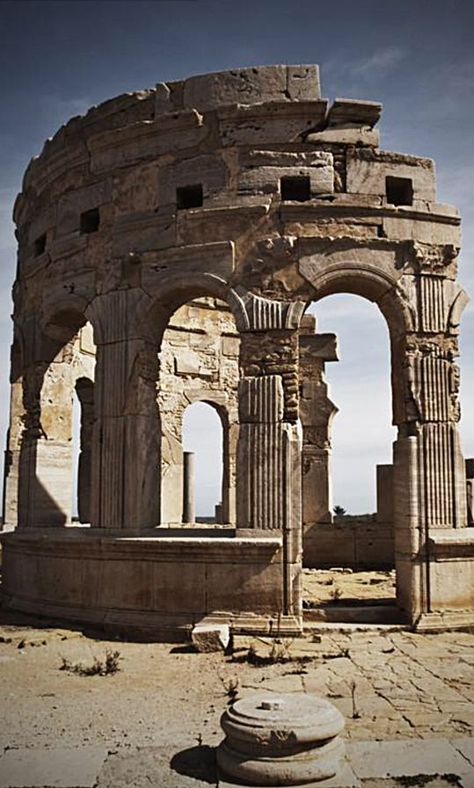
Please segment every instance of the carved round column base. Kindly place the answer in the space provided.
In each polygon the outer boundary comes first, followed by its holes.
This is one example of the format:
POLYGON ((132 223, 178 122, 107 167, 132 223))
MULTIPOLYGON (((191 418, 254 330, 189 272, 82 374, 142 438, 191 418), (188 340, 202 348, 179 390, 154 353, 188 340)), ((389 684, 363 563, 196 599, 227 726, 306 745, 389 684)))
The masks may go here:
POLYGON ((339 736, 344 727, 344 719, 338 710, 324 699, 306 695, 261 693, 238 701, 222 714, 221 725, 227 736, 217 749, 217 763, 223 777, 254 786, 294 786, 321 781, 334 776, 342 765, 344 754, 344 742, 339 736))

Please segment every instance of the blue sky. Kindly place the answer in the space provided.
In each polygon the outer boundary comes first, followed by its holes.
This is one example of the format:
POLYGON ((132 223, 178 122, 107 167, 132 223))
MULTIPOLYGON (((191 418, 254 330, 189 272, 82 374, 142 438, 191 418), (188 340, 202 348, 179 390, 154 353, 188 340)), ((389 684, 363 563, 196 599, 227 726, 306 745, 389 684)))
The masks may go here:
MULTIPOLYGON (((385 109, 381 121, 382 148, 433 157, 437 162, 439 200, 456 204, 462 212, 464 233, 460 277, 464 287, 474 295, 474 159, 472 130, 474 126, 474 3, 417 0, 340 2, 285 2, 180 0, 144 1, 108 0, 0 1, 0 436, 5 434, 8 404, 8 357, 11 334, 10 291, 15 269, 15 245, 10 212, 28 160, 40 151, 44 140, 71 116, 117 94, 154 86, 157 81, 179 79, 192 74, 243 66, 282 63, 319 63, 324 97, 351 97, 382 101, 385 109)), ((335 501, 354 512, 373 508, 374 464, 389 461, 393 431, 389 423, 388 347, 382 318, 372 305, 344 295, 317 305, 321 330, 337 332, 340 338, 341 362, 328 370, 334 400, 342 410, 335 422, 334 449, 335 501), (364 405, 368 389, 374 392, 369 413, 364 405), (362 445, 363 426, 370 423, 369 434, 362 445)), ((471 305, 465 313, 462 328, 462 438, 466 456, 474 456, 474 418, 471 405, 474 388, 474 310, 471 305)), ((210 508, 213 493, 208 491, 200 506, 210 508)), ((202 462, 212 465, 207 454, 202 462)))

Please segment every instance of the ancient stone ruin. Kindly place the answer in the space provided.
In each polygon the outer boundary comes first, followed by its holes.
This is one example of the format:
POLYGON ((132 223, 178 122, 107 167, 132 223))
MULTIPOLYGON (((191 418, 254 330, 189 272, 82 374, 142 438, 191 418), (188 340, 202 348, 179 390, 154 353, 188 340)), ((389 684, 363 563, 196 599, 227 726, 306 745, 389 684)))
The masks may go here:
POLYGON ((318 333, 314 316, 305 313, 308 304, 334 293, 355 293, 377 304, 388 325, 391 347, 393 422, 398 429, 392 464, 378 469, 379 505, 371 539, 383 533, 396 569, 398 610, 405 621, 425 630, 472 624, 474 545, 472 522, 473 461, 464 462, 458 439, 458 338, 460 315, 468 299, 456 280, 460 220, 455 208, 436 202, 434 164, 427 159, 381 151, 376 126, 382 106, 366 101, 322 99, 316 66, 273 66, 198 76, 112 99, 65 124, 29 165, 14 211, 19 248, 16 279, 4 517, 4 599, 12 608, 99 624, 121 632, 137 630, 150 636, 179 637, 202 619, 230 625, 233 631, 297 633, 302 629, 301 565, 317 566, 337 529, 332 520, 329 459, 331 422, 337 407, 330 401, 324 376, 325 364, 338 359, 335 335, 318 333), (192 457, 183 462, 182 419, 188 404, 201 401, 214 406, 225 431, 222 496, 213 527, 195 526, 192 502, 192 457), (72 522, 72 404, 74 391, 81 403, 81 446, 77 486, 79 523, 72 522))

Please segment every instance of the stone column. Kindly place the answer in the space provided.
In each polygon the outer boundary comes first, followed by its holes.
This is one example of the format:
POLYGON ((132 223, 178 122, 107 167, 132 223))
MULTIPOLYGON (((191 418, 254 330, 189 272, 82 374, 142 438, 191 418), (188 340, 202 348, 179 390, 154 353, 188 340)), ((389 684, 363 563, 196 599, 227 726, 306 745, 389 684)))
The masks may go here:
POLYGON ((183 507, 182 522, 185 524, 194 524, 196 520, 195 501, 195 456, 194 452, 185 452, 183 454, 183 507))
POLYGON ((474 524, 474 458, 470 458, 465 460, 466 472, 466 481, 467 503, 467 517, 468 525, 472 527, 474 524))
POLYGON ((398 360, 392 372, 392 378, 398 402, 394 412, 399 434, 394 449, 394 526, 397 578, 397 601, 413 623, 432 612, 431 594, 432 574, 431 536, 439 529, 457 529, 467 525, 466 477, 464 461, 461 453, 457 425, 459 418, 458 392, 459 388, 459 370, 454 361, 458 354, 458 338, 460 314, 466 302, 464 293, 456 282, 455 251, 453 247, 415 244, 415 273, 403 276, 404 304, 410 303, 412 326, 405 336, 392 341, 392 348, 398 348, 398 360))
POLYGON ((17 526, 18 514, 18 499, 19 465, 24 414, 22 384, 20 379, 11 384, 10 397, 10 418, 6 441, 6 447, 4 455, 3 511, 3 525, 2 530, 12 530, 17 526))
POLYGON ((159 460, 159 416, 156 401, 156 384, 158 372, 157 348, 138 328, 138 316, 148 307, 148 298, 138 287, 97 296, 88 309, 88 319, 92 322, 97 350, 95 388, 95 418, 93 438, 93 463, 91 501, 91 526, 113 529, 125 529, 135 531, 158 524, 160 475, 159 460))
POLYGON ((80 448, 78 462, 78 480, 77 485, 78 513, 79 523, 90 523, 90 510, 92 463, 92 442, 94 419, 94 383, 86 378, 80 378, 75 385, 80 405, 80 448))
POLYGON ((291 325, 290 305, 277 302, 271 302, 249 295, 249 329, 241 334, 240 365, 243 376, 239 384, 239 406, 240 422, 237 457, 238 478, 237 491, 237 528, 240 533, 282 531, 284 556, 283 573, 283 613, 299 615, 301 602, 301 456, 302 434, 298 411, 298 332, 291 325))
POLYGON ((319 522, 332 522, 332 491, 330 467, 332 421, 338 410, 328 395, 328 386, 324 378, 325 362, 338 360, 337 349, 337 337, 333 334, 317 334, 315 318, 311 314, 303 317, 299 338, 300 400, 300 413, 303 430, 303 468, 302 483, 303 505, 303 531, 319 522))

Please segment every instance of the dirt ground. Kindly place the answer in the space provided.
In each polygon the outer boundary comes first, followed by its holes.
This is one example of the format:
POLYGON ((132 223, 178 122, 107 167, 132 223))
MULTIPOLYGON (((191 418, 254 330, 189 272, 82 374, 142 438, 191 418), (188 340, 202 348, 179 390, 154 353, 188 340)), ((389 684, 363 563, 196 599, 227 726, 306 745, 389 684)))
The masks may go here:
MULTIPOLYGON (((0 611, 0 691, 1 701, 0 752, 16 748, 78 747, 102 744, 109 755, 97 786, 115 788, 124 785, 150 785, 143 777, 120 777, 111 763, 129 753, 128 770, 139 748, 159 748, 167 764, 178 762, 182 752, 210 752, 222 738, 219 719, 230 700, 258 690, 317 693, 330 699, 346 717, 346 737, 350 742, 471 737, 474 720, 474 636, 463 632, 421 636, 396 627, 310 633, 293 641, 235 637, 233 653, 199 654, 187 645, 118 642, 78 630, 45 626, 24 616, 0 611), (105 659, 106 652, 118 652, 118 672, 110 675, 83 675, 73 670, 105 659)), ((305 572, 305 596, 331 598, 334 588, 341 588, 341 594, 351 599, 356 589, 364 595, 393 595, 393 576, 389 573, 376 573, 364 578, 338 571, 330 575, 305 572)), ((165 786, 189 785, 184 778, 156 783, 165 786)), ((137 775, 145 761, 137 757, 137 775)))
POLYGON ((336 569, 320 570, 306 569, 303 573, 303 598, 307 607, 314 607, 320 604, 338 603, 343 604, 360 604, 395 603, 395 570, 387 571, 360 571, 356 572, 349 569, 336 569))

